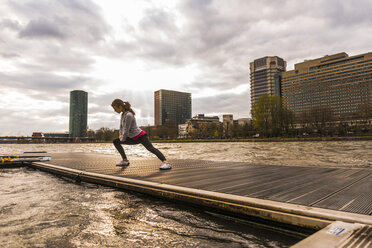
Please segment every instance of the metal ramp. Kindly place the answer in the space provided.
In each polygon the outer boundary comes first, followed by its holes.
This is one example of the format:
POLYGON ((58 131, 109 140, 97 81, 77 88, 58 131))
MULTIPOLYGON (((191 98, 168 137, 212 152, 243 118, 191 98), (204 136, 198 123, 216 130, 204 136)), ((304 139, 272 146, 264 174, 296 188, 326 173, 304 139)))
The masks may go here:
POLYGON ((368 225, 357 224, 353 224, 336 221, 325 228, 312 235, 296 244, 292 248, 353 248, 367 248, 372 247, 372 226, 368 225))

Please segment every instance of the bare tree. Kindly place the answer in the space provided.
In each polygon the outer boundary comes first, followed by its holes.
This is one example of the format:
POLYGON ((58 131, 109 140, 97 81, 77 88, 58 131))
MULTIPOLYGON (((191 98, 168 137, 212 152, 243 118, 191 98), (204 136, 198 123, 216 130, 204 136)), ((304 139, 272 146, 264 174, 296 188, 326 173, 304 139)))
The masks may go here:
POLYGON ((358 119, 361 121, 362 127, 365 131, 366 130, 370 129, 370 123, 372 119, 372 107, 371 105, 367 103, 362 103, 364 104, 359 105, 357 113, 358 119))
POLYGON ((316 129, 321 135, 325 135, 331 125, 332 125, 331 122, 334 121, 334 117, 332 109, 327 106, 323 105, 324 106, 316 106, 309 110, 308 117, 311 125, 313 129, 316 129))

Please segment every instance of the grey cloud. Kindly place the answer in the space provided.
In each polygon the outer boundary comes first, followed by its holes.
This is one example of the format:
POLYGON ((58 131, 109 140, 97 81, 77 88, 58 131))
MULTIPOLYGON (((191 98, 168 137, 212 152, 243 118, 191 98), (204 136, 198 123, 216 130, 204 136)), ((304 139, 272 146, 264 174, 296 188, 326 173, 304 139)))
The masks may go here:
POLYGON ((372 21, 372 3, 368 0, 362 0, 357 2, 353 1, 330 1, 330 7, 325 9, 326 14, 331 25, 336 27, 355 26, 366 25, 370 25, 372 21))
POLYGON ((98 83, 94 80, 90 78, 81 76, 71 77, 65 77, 51 74, 47 73, 34 73, 30 74, 16 73, 0 73, 0 80, 2 83, 2 88, 5 90, 17 91, 26 93, 30 96, 36 99, 47 99, 51 100, 60 99, 65 99, 65 95, 68 95, 70 90, 78 89, 82 89, 92 87, 98 83))
POLYGON ((7 28, 8 29, 15 31, 19 31, 21 28, 21 26, 18 21, 9 19, 4 19, 2 20, 1 20, 0 24, 0 28, 5 29, 7 28))
MULTIPOLYGON (((150 14, 143 19, 135 35, 136 40, 131 44, 125 41, 125 48, 129 47, 132 48, 132 54, 125 54, 130 57, 131 55, 173 66, 184 66, 190 63, 198 63, 200 66, 213 67, 216 72, 227 68, 222 68, 226 63, 242 63, 249 64, 249 59, 247 52, 242 53, 242 43, 248 43, 250 40, 243 39, 239 40, 240 34, 245 31, 240 29, 242 28, 241 20, 232 18, 226 19, 220 16, 218 11, 212 8, 212 1, 189 1, 186 4, 179 7, 180 11, 188 21, 182 29, 180 29, 174 25, 171 15, 161 10, 153 10, 154 14, 150 14), (164 39, 156 34, 162 33, 166 38, 164 39), (240 60, 236 62, 233 60, 240 60), (157 20, 162 19, 162 21, 157 20)), ((228 79, 229 82, 234 81, 228 79)))
POLYGON ((44 72, 72 72, 77 73, 86 72, 91 69, 91 65, 95 63, 93 56, 102 54, 105 49, 102 46, 102 42, 110 32, 110 28, 105 21, 102 15, 100 8, 90 1, 76 0, 61 0, 57 1, 47 0, 42 0, 38 1, 29 1, 22 3, 18 1, 8 1, 8 7, 12 12, 12 17, 0 21, 0 38, 0 56, 9 59, 13 66, 25 73, 44 72))
POLYGON ((39 19, 30 21, 28 25, 18 34, 22 38, 53 38, 62 39, 66 38, 66 35, 58 29, 58 23, 54 22, 50 22, 49 20, 40 18, 39 19))
POLYGON ((38 42, 35 44, 22 44, 17 41, 8 46, 9 52, 1 52, 1 43, 0 46, 0 56, 8 59, 14 63, 17 67, 20 70, 24 73, 44 73, 69 72, 80 73, 89 71, 92 67, 91 67, 95 62, 92 55, 86 51, 76 50, 67 46, 60 46, 57 44, 53 44, 45 45, 38 42), (26 60, 18 59, 19 58, 27 58, 26 60))
POLYGON ((2 120, 0 123, 0 134, 2 133, 6 135, 21 135, 30 136, 34 132, 40 131, 44 132, 59 131, 68 131, 68 123, 60 123, 58 119, 49 118, 52 116, 42 115, 38 116, 40 112, 34 112, 33 115, 30 113, 23 113, 18 111, 16 114, 7 114, 7 119, 2 120), (22 128, 19 128, 16 133, 13 129, 15 125, 22 128), (41 118, 45 116, 47 118, 41 118))
POLYGON ((177 64, 179 63, 179 59, 177 59, 176 54, 177 56, 177 51, 176 47, 172 44, 167 44, 158 40, 151 39, 147 39, 141 43, 143 51, 145 52, 141 55, 149 59, 157 61, 161 60, 165 62, 166 61, 169 63, 173 64, 177 64))
POLYGON ((208 7, 209 7, 213 0, 189 0, 184 2, 184 5, 192 9, 196 9, 201 11, 199 12, 201 13, 206 10, 204 9, 208 7))
POLYGON ((134 40, 130 42, 125 40, 115 41, 114 50, 110 51, 111 55, 118 55, 125 58, 143 58, 149 61, 166 63, 169 65, 185 65, 185 62, 190 58, 183 52, 187 52, 187 49, 183 49, 183 47, 188 48, 183 45, 182 38, 180 38, 180 31, 175 24, 175 18, 173 14, 160 9, 152 9, 146 11, 147 15, 141 20, 136 28, 127 22, 122 22, 123 30, 129 32, 134 40))
POLYGON ((246 117, 250 117, 250 92, 246 91, 239 94, 220 94, 215 96, 198 98, 193 98, 193 115, 196 115, 200 113, 203 113, 207 115, 211 115, 212 113, 229 114, 234 114, 234 119, 246 117))
POLYGON ((27 24, 19 33, 20 37, 36 39, 41 38, 54 38, 68 41, 72 41, 76 44, 82 44, 91 45, 105 39, 105 35, 109 32, 109 28, 102 17, 100 8, 90 1, 76 0, 66 0, 52 1, 45 0, 41 1, 31 1, 21 4, 14 1, 9 1, 9 6, 18 13, 18 17, 26 20, 27 24))
POLYGON ((60 4, 64 6, 68 9, 73 9, 77 10, 81 13, 84 13, 88 15, 94 15, 99 11, 99 7, 94 4, 93 2, 84 0, 60 0, 60 4))
POLYGON ((0 53, 0 56, 4 58, 11 58, 20 57, 19 54, 15 53, 0 53))
POLYGON ((44 53, 35 55, 35 58, 38 64, 23 64, 19 66, 26 68, 30 66, 33 67, 40 67, 38 71, 44 71, 47 69, 54 72, 63 71, 84 72, 90 69, 95 62, 93 58, 90 55, 80 51, 75 51, 67 47, 51 46, 44 49, 44 53))
MULTIPOLYGON (((54 117, 54 118, 61 117, 65 117, 69 115, 69 105, 66 105, 59 108, 47 110, 41 110, 43 111, 37 110, 29 111, 27 114, 28 116, 32 116, 36 119, 42 118, 40 119, 54 117)), ((50 102, 46 99, 43 103, 47 104, 50 102)), ((68 127, 67 128, 68 130, 68 127)))
MULTIPOLYGON (((214 14, 205 13, 195 7, 195 12, 180 10, 184 14, 190 13, 189 16, 185 16, 188 20, 188 24, 180 30, 175 24, 175 17, 170 13, 160 9, 153 9, 146 11, 147 15, 140 21, 137 29, 131 26, 127 23, 123 24, 123 30, 132 30, 135 41, 130 43, 125 41, 118 41, 116 47, 123 50, 125 56, 139 56, 149 60, 178 66, 182 66, 194 60, 201 62, 211 59, 215 59, 218 52, 215 48, 225 43, 234 37, 234 30, 228 28, 230 23, 223 25, 223 19, 215 18, 216 14, 215 11, 209 11, 214 14), (215 51, 214 56, 203 56, 203 54, 208 55, 206 51, 215 51)), ((202 4, 208 5, 211 1, 202 1, 202 4)), ((222 59, 218 59, 218 63, 222 63, 222 59)), ((191 6, 198 6, 195 2, 191 6)))
MULTIPOLYGON (((171 15, 161 10, 156 9, 148 11, 148 15, 140 23, 140 29, 136 34, 135 55, 168 64, 183 66, 191 61, 210 66, 220 66, 227 62, 236 63, 245 63, 249 68, 249 62, 258 57, 280 53, 284 50, 282 46, 292 48, 294 54, 300 49, 308 49, 308 41, 319 40, 323 41, 324 37, 335 34, 340 39, 339 31, 327 29, 334 22, 341 26, 353 24, 371 23, 370 11, 372 4, 364 0, 360 6, 356 6, 352 1, 291 1, 262 1, 258 2, 246 1, 229 2, 223 1, 183 1, 178 8, 179 12, 188 20, 185 26, 180 30, 171 23, 171 15), (160 39, 155 34, 163 32, 167 39, 160 39), (350 11, 349 5, 354 5, 355 11, 350 11), (145 35, 146 31, 150 31, 149 37, 145 35)), ((292 52, 288 52, 281 57, 285 58, 291 56, 292 52)))
POLYGON ((139 27, 145 32, 166 33, 174 35, 174 33, 179 31, 175 25, 175 18, 172 14, 161 9, 148 9, 145 16, 139 23, 139 27))

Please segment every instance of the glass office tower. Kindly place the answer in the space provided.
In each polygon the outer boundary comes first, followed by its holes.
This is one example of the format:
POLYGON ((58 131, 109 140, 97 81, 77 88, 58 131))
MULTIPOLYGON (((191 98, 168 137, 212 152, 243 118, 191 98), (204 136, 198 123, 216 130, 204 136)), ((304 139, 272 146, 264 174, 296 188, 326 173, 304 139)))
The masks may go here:
POLYGON ((70 103, 69 126, 69 136, 72 137, 81 137, 86 136, 87 124, 88 102, 88 93, 84 91, 79 90, 75 90, 70 92, 70 103))
POLYGON ((161 89, 162 90, 155 91, 154 96, 155 116, 155 120, 154 122, 156 126, 163 125, 168 121, 171 121, 178 125, 179 124, 185 124, 187 119, 191 119, 191 93, 180 92, 161 89))

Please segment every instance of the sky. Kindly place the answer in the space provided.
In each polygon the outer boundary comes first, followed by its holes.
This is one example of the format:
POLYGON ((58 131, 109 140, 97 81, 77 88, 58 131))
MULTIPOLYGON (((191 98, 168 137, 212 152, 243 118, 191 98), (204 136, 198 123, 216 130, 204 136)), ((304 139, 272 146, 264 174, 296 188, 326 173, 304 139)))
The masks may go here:
POLYGON ((0 136, 13 135, 30 135, 34 132, 68 132, 69 114, 69 95, 71 90, 83 90, 88 92, 88 128, 96 130, 102 127, 118 128, 120 116, 113 111, 110 105, 113 99, 118 98, 131 102, 139 125, 154 125, 154 90, 165 89, 192 93, 192 116, 202 113, 210 116, 228 114, 234 114, 234 119, 250 117, 250 75, 249 62, 265 56, 278 56, 287 61, 287 70, 292 70, 295 63, 345 51, 351 56, 372 51, 372 0, 260 0, 152 0, 0 0, 0 88, 2 92, 0 99, 0 136))

